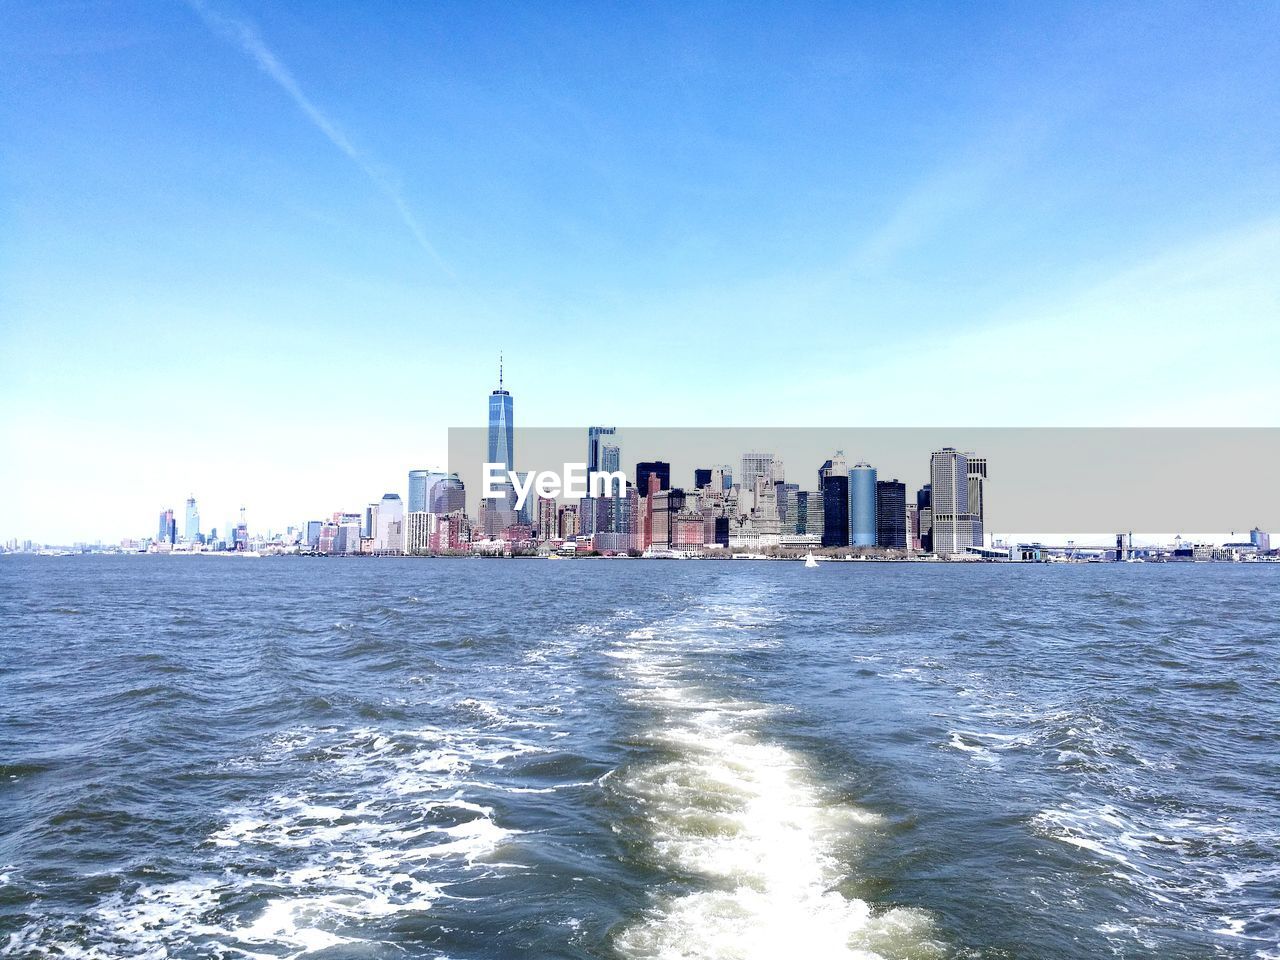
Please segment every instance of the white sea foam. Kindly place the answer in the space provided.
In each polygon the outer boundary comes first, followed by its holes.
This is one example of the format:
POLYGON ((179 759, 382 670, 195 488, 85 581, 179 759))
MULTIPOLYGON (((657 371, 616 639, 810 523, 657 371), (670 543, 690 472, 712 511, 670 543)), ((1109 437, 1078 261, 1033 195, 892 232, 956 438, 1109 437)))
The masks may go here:
POLYGON ((953 730, 948 732, 948 745, 957 750, 971 754, 975 759, 993 766, 999 766, 999 758, 992 747, 980 741, 987 740, 994 741, 998 750, 1000 735, 979 733, 971 731, 963 731, 953 730))
POLYGON ((519 834, 497 822, 494 809, 467 797, 467 788, 487 771, 539 748, 510 737, 433 729, 390 732, 367 728, 344 732, 318 731, 274 741, 266 750, 279 762, 287 744, 307 744, 307 762, 323 759, 324 772, 309 789, 281 794, 231 810, 206 840, 208 875, 145 885, 109 896, 86 916, 90 928, 75 933, 55 922, 33 925, 10 940, 32 956, 160 958, 193 951, 204 955, 291 958, 362 942, 367 923, 396 914, 424 911, 446 894, 449 881, 510 870, 496 855, 519 834), (72 938, 91 944, 75 948, 72 938))
MULTIPOLYGON (((1164 919, 1150 923, 1165 923, 1169 915, 1183 914, 1189 905, 1221 905, 1232 910, 1242 888, 1270 889, 1280 870, 1270 867, 1233 871, 1221 869, 1221 859, 1228 849, 1244 844, 1275 844, 1274 835, 1244 834, 1231 823, 1185 816, 1167 816, 1154 811, 1123 810, 1113 804, 1072 801, 1040 812, 1032 820, 1032 826, 1039 834, 1082 850, 1109 866, 1113 878, 1132 887, 1157 907, 1164 919)), ((1188 915, 1186 920, 1217 936, 1268 945, 1274 938, 1270 909, 1250 920, 1227 914, 1207 920, 1188 915)), ((1140 933, 1148 921, 1136 916, 1131 921, 1097 927, 1102 932, 1155 944, 1140 933)))
POLYGON ((721 696, 699 684, 685 661, 686 652, 752 641, 738 636, 726 640, 726 624, 740 631, 768 623, 761 610, 718 606, 708 622, 675 624, 670 631, 652 627, 630 632, 619 668, 632 684, 631 700, 653 711, 658 722, 647 738, 663 759, 609 780, 643 816, 653 859, 684 881, 673 881, 642 918, 623 929, 615 944, 624 957, 772 959, 785 956, 817 958, 927 957, 941 951, 931 938, 929 917, 909 908, 874 911, 867 902, 849 894, 849 868, 843 859, 869 839, 880 818, 825 796, 803 757, 760 733, 760 721, 772 712, 765 704, 721 696))

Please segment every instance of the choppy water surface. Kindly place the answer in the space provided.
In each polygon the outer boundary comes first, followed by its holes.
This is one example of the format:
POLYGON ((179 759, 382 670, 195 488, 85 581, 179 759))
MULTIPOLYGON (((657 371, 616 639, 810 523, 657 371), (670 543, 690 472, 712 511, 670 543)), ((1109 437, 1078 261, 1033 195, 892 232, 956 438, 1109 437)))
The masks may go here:
POLYGON ((1280 957, 1280 566, 1027 566, 735 563, 0 557, 0 954, 15 957, 151 958, 654 957, 729 958, 1280 957))

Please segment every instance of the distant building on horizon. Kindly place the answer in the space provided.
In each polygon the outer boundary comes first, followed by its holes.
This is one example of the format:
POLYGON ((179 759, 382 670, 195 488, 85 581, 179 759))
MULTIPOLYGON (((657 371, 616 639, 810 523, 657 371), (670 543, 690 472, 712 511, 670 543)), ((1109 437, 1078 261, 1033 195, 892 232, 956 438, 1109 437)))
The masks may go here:
POLYGON ((157 541, 161 543, 167 543, 172 544, 176 542, 176 522, 173 508, 167 508, 160 513, 157 541))
POLYGON ((189 543, 195 543, 200 541, 200 519, 195 498, 191 495, 186 502, 184 538, 189 543))

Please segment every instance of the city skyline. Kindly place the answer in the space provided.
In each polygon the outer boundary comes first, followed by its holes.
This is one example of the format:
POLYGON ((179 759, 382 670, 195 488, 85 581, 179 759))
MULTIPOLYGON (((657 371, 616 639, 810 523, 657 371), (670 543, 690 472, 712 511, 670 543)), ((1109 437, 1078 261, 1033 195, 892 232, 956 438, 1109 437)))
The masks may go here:
MULTIPOLYGON (((462 472, 475 464, 453 463, 444 468, 411 468, 401 474, 408 479, 354 513, 344 505, 250 530, 242 503, 238 520, 210 524, 207 539, 194 493, 186 497, 182 520, 172 506, 162 508, 155 537, 120 536, 106 542, 205 545, 243 551, 263 539, 284 545, 291 543, 316 549, 325 528, 325 553, 393 553, 436 551, 436 533, 427 515, 457 515, 457 524, 447 529, 448 550, 469 543, 525 537, 530 530, 536 540, 627 534, 634 542, 641 524, 632 492, 652 511, 646 490, 670 491, 671 517, 684 509, 710 517, 702 492, 724 490, 735 502, 746 497, 745 515, 757 516, 762 489, 768 489, 768 511, 784 540, 792 534, 810 535, 813 548, 885 548, 952 556, 991 545, 991 534, 1050 544, 1070 542, 1071 532, 1025 538, 1026 528, 992 531, 986 513, 988 457, 944 444, 930 454, 922 485, 909 497, 910 481, 882 479, 876 466, 858 458, 851 465, 842 447, 818 467, 814 484, 790 482, 783 457, 753 447, 743 451, 737 465, 717 463, 709 450, 698 451, 704 467, 681 465, 691 482, 686 488, 668 460, 634 461, 634 471, 621 471, 628 494, 594 499, 592 495, 552 493, 552 515, 544 518, 543 496, 532 493, 535 476, 548 464, 535 461, 549 452, 542 442, 532 464, 516 458, 515 396, 505 385, 505 359, 499 353, 496 385, 488 395, 484 447, 484 464, 513 479, 497 482, 498 498, 469 500, 462 472), (572 533, 564 533, 563 507, 574 513, 572 533)), ((586 441, 581 480, 590 486, 594 473, 612 474, 624 467, 618 427, 594 425, 578 429, 586 441)), ((707 527, 705 543, 742 549, 747 545, 731 519, 726 529, 707 527)), ((103 540, 76 536, 64 542, 6 534, 0 542, 11 549, 20 544, 103 544, 103 540)), ((1198 536, 1206 543, 1241 542, 1238 530, 1198 536)), ((1153 545, 1183 538, 1179 533, 1146 540, 1153 545)), ((606 538, 607 551, 631 549, 606 538)), ((711 512, 725 518, 735 514, 721 505, 711 512)), ((771 538, 767 546, 788 546, 771 538)), ((1265 531, 1254 525, 1249 537, 1265 531)), ((1089 459, 1079 447, 1076 457, 1089 459)))
MULTIPOLYGON (((463 477, 457 470, 408 469, 405 499, 393 488, 358 512, 340 509, 271 529, 250 531, 242 504, 238 520, 202 531, 197 498, 187 496, 182 527, 172 506, 161 510, 156 536, 120 538, 120 546, 247 551, 262 547, 300 549, 328 554, 415 554, 516 548, 577 539, 577 549, 607 553, 719 547, 735 550, 830 548, 938 555, 945 559, 1001 544, 1047 545, 1106 542, 1108 535, 1028 534, 1025 529, 993 531, 987 515, 988 456, 944 445, 930 454, 924 483, 909 497, 907 482, 881 479, 877 468, 863 459, 850 464, 841 448, 818 467, 811 488, 786 471, 785 458, 753 447, 742 452, 737 465, 714 462, 706 447, 698 447, 701 467, 681 466, 692 482, 685 488, 668 460, 636 461, 633 473, 622 470, 617 494, 570 493, 532 494, 535 478, 550 477, 538 468, 515 470, 515 397, 505 386, 503 360, 499 357, 497 385, 488 396, 484 446, 485 470, 507 471, 525 502, 505 480, 507 493, 488 500, 482 491, 471 513, 463 477)), ((1270 534, 1255 525, 1248 533, 1180 535, 1115 533, 1116 559, 1127 549, 1185 543, 1202 545, 1251 543, 1266 553, 1270 534)), ((617 426, 592 425, 576 431, 586 439, 586 460, 575 464, 588 490, 595 473, 612 474, 623 466, 617 426)), ((30 550, 37 541, 8 537, 1 548, 30 550)), ((1113 453, 1098 451, 1097 463, 1115 463, 1113 453)), ((1074 458, 1094 462, 1077 442, 1074 458)), ((533 458, 548 454, 545 441, 533 458)))
MULTIPOLYGON (((875 465, 859 459, 851 464, 842 447, 817 468, 814 484, 791 482, 805 473, 787 475, 784 457, 753 447, 743 451, 737 465, 718 463, 710 449, 699 446, 698 461, 709 466, 680 465, 691 484, 672 473, 672 462, 633 460, 634 471, 620 471, 628 495, 577 499, 582 493, 552 493, 548 501, 556 508, 544 518, 543 496, 532 491, 551 447, 541 435, 531 463, 516 457, 515 397, 505 386, 505 365, 499 354, 496 385, 488 396, 484 446, 485 467, 515 480, 496 482, 497 499, 468 497, 464 476, 471 473, 466 461, 442 469, 410 468, 404 485, 396 484, 360 511, 348 511, 349 504, 250 530, 243 503, 236 519, 202 529, 200 508, 194 494, 187 496, 182 518, 170 505, 161 510, 156 536, 125 535, 106 542, 222 547, 243 550, 264 541, 316 547, 321 528, 328 530, 324 553, 400 553, 427 550, 421 544, 437 541, 427 515, 456 515, 458 524, 448 527, 450 549, 477 541, 518 539, 532 532, 537 540, 627 533, 634 540, 640 522, 631 490, 644 502, 652 473, 654 490, 670 491, 672 516, 684 508, 710 516, 703 492, 724 490, 734 503, 746 496, 745 514, 757 515, 762 489, 768 488, 768 510, 781 535, 809 534, 814 548, 887 548, 952 556, 992 544, 992 534, 1020 542, 1058 544, 1069 541, 1084 528, 1060 528, 1058 533, 1030 535, 1025 512, 1023 526, 993 530, 986 513, 988 457, 948 445, 932 450, 921 486, 909 495, 912 480, 884 479, 875 465), (574 514, 574 530, 565 535, 563 510, 567 505, 574 514)), ((595 473, 612 474, 624 467, 621 445, 631 431, 596 424, 574 431, 586 440, 585 461, 563 464, 581 470, 580 483, 590 486, 595 473)), ((63 542, 12 535, 0 538, 8 550, 31 544, 101 544, 105 541, 78 536, 63 542)), ((746 544, 732 520, 726 530, 707 528, 705 542, 742 549, 746 544)), ((1189 542, 1240 543, 1242 531, 1220 532, 1196 535, 1189 542)), ((1160 545, 1183 539, 1181 534, 1154 535, 1144 530, 1144 545, 1160 545)), ((1118 464, 1115 445, 1094 451, 1098 463, 1118 464)), ((1141 461, 1150 439, 1125 453, 1141 461)), ((468 462, 473 452, 450 443, 451 451, 468 462)), ((1092 460, 1082 447, 1075 446, 1076 459, 1092 460)), ((727 518, 735 513, 720 506, 712 512, 727 518)), ((1264 513, 1271 508, 1266 496, 1257 502, 1264 513)), ((672 431, 660 431, 668 444, 675 439, 672 431)), ((1270 431, 1244 434, 1268 439, 1270 431)), ((526 438, 549 432, 536 427, 526 438)), ((1255 524, 1248 536, 1266 532, 1255 524)), ((1082 542, 1096 542, 1099 537, 1088 534, 1082 542)), ((1104 485, 1091 492, 1094 496, 1109 489, 1104 485)), ((1162 431, 1156 446, 1167 446, 1162 431)), ((621 544, 606 540, 610 552, 621 544)), ((1193 447, 1181 452, 1184 464, 1193 447)), ((1046 519, 1038 510, 1032 520, 1046 519)), ((1262 453, 1254 444, 1248 453, 1262 453)), ((1017 456, 1008 466, 1019 467, 1017 456)))
POLYGON ((1280 14, 1275 7, 1097 7, 870 10, 788 5, 747 21, 709 6, 573 12, 476 6, 297 11, 203 0, 189 4, 13 5, 0 47, 3 212, 0 243, 0 439, 11 455, 0 473, 0 533, 49 540, 114 539, 168 500, 179 511, 196 474, 209 518, 235 517, 243 503, 266 523, 287 523, 301 490, 307 515, 402 483, 406 465, 444 465, 448 427, 476 422, 471 385, 500 348, 519 364, 509 378, 525 396, 521 423, 551 426, 577 420, 590 381, 592 419, 606 423, 937 425, 939 420, 988 426, 1276 425, 1280 241, 1280 14), (697 364, 697 377, 668 377, 673 352, 697 364), (607 390, 620 363, 628 386, 607 390))

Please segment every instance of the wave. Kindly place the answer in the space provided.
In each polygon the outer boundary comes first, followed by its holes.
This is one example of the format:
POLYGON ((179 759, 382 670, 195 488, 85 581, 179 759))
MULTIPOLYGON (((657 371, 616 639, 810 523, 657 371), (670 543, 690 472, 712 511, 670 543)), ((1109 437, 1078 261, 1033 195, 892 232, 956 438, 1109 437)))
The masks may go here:
POLYGON ((308 765, 316 772, 299 789, 225 811, 222 823, 200 843, 202 871, 195 875, 133 885, 109 895, 76 921, 49 918, 27 926, 11 937, 8 950, 32 957, 158 957, 191 952, 254 957, 298 957, 310 952, 368 941, 370 921, 429 910, 453 885, 519 868, 499 861, 501 850, 519 840, 519 832, 500 824, 493 808, 467 798, 465 787, 511 760, 536 753, 540 748, 513 738, 433 729, 394 731, 362 728, 348 731, 314 730, 279 736, 267 745, 264 763, 308 765))

